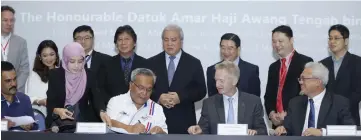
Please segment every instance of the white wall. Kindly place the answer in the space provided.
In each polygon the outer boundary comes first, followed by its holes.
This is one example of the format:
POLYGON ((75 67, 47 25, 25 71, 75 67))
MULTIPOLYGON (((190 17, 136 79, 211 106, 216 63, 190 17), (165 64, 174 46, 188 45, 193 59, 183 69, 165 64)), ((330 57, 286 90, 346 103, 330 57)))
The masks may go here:
MULTIPOLYGON (((243 59, 259 66, 262 91, 263 96, 267 80, 267 73, 269 65, 275 60, 272 54, 271 39, 271 30, 281 24, 287 24, 291 26, 294 32, 295 47, 297 51, 312 57, 316 62, 328 56, 327 42, 328 30, 331 25, 340 23, 346 25, 351 32, 350 43, 350 52, 361 55, 361 2, 332 2, 328 1, 322 2, 253 2, 249 1, 235 2, 147 2, 126 2, 122 1, 100 2, 69 1, 65 2, 31 2, 3 1, 1 5, 9 5, 16 9, 16 22, 15 33, 27 39, 31 69, 37 46, 42 40, 52 39, 62 51, 63 46, 72 41, 72 32, 77 26, 85 24, 90 25, 95 31, 95 50, 112 55, 115 55, 113 40, 114 33, 118 26, 129 24, 134 28, 138 36, 137 53, 142 56, 148 58, 162 51, 160 34, 163 28, 170 23, 176 23, 182 27, 185 35, 184 44, 184 50, 201 60, 204 69, 220 60, 219 55, 219 39, 225 32, 232 32, 238 34, 242 40, 241 44, 242 48, 241 55, 243 59)), ((197 115, 199 116, 199 109, 197 115)))

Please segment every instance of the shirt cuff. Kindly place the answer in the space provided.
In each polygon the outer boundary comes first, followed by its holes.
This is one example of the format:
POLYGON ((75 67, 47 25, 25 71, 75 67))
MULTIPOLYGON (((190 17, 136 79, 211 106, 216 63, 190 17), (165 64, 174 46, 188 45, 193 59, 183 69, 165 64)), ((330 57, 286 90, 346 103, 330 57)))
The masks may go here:
POLYGON ((322 132, 322 136, 326 136, 327 134, 327 130, 325 128, 321 128, 322 132))

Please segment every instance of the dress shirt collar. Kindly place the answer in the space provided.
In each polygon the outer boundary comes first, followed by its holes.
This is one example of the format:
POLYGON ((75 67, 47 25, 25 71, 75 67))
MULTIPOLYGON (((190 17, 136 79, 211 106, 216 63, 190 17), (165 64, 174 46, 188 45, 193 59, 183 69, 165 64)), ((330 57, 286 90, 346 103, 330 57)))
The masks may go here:
POLYGON ((7 40, 11 37, 12 33, 11 32, 7 35, 2 35, 2 40, 7 40))
MULTIPOLYGON (((180 59, 182 53, 182 49, 175 55, 175 59, 180 59)), ((171 56, 165 52, 166 61, 167 59, 171 59, 169 57, 171 56)))
MULTIPOLYGON (((321 93, 317 95, 312 98, 314 102, 315 103, 321 103, 326 91, 326 89, 324 89, 321 93)), ((311 99, 311 98, 307 98, 310 99, 311 99)))
POLYGON ((239 93, 237 88, 236 87, 236 91, 234 95, 232 96, 231 97, 226 95, 222 94, 223 98, 224 101, 228 101, 229 98, 233 98, 233 101, 238 101, 239 93))

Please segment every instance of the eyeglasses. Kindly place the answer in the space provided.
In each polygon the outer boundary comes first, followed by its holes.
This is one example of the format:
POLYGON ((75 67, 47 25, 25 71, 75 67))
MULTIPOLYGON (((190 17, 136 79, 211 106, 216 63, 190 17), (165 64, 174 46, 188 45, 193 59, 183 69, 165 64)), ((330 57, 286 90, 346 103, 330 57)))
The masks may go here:
POLYGON ((78 41, 84 41, 82 40, 87 41, 88 41, 92 39, 94 37, 87 36, 85 37, 76 37, 75 40, 78 41))
POLYGON ((306 81, 304 80, 315 79, 320 79, 318 78, 313 77, 309 78, 307 78, 301 77, 303 78, 298 78, 298 81, 301 82, 306 81))
POLYGON ((334 37, 329 37, 328 40, 331 41, 333 40, 338 41, 345 38, 341 37, 336 37, 332 38, 334 37))
POLYGON ((151 93, 153 89, 151 88, 146 88, 140 85, 136 84, 137 83, 130 81, 139 89, 137 90, 146 91, 147 93, 151 93))

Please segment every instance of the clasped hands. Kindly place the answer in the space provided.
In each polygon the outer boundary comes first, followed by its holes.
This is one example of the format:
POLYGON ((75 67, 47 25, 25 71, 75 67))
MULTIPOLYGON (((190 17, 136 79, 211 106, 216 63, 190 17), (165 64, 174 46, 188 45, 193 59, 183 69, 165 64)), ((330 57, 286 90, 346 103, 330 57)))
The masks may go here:
POLYGON ((279 113, 274 112, 276 111, 271 111, 269 115, 270 120, 272 121, 273 125, 278 126, 282 125, 284 119, 287 114, 287 112, 284 112, 286 111, 279 113))
POLYGON ((180 100, 178 94, 175 92, 167 92, 169 93, 165 93, 161 94, 161 95, 159 99, 159 103, 169 109, 169 108, 173 108, 176 105, 180 103, 180 100))

